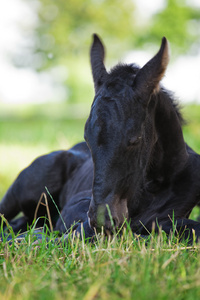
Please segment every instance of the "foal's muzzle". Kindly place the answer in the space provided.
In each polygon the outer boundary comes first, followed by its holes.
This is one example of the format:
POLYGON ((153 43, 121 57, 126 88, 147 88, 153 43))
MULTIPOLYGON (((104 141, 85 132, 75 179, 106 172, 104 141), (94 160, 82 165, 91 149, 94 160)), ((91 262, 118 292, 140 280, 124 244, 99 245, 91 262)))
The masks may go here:
MULTIPOLYGON (((112 233, 116 231, 114 230, 121 227, 124 222, 125 218, 129 217, 128 216, 128 213, 127 206, 121 205, 114 205, 110 206, 106 204, 99 204, 98 206, 94 205, 91 200, 91 202, 88 213, 88 220, 89 224, 92 229, 96 229, 97 232, 102 232, 102 228, 105 233, 113 234, 112 233)), ((122 204, 124 204, 123 201, 122 204)))

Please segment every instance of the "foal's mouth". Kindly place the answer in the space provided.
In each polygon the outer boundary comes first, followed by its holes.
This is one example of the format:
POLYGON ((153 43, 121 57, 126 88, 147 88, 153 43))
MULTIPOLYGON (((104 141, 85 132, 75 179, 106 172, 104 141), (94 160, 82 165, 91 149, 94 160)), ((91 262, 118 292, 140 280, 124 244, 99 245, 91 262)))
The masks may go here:
POLYGON ((98 233, 103 233, 108 236, 115 234, 120 232, 122 228, 126 225, 128 217, 128 211, 127 207, 120 210, 116 210, 116 206, 114 209, 110 209, 109 205, 107 204, 103 204, 98 206, 94 211, 92 207, 91 207, 87 214, 88 216, 88 223, 90 227, 98 233))

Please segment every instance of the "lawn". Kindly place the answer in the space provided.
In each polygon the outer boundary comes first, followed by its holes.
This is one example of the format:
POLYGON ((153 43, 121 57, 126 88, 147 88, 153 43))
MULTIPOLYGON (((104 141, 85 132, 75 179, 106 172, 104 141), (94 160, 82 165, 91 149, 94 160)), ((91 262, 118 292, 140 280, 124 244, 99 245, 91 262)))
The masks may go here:
MULTIPOLYGON (((34 237, 30 231, 25 239, 21 244, 14 242, 9 244, 3 240, 0 244, 0 299, 6 300, 13 299, 59 299, 82 299, 86 300, 97 299, 200 299, 200 255, 199 246, 188 246, 187 243, 178 244, 176 238, 172 237, 168 240, 162 232, 160 236, 152 235, 148 241, 135 238, 127 228, 120 237, 116 235, 113 239, 106 239, 102 236, 97 236, 92 243, 83 242, 73 236, 69 238, 68 244, 54 242, 55 235, 50 234, 51 238, 47 243, 45 237, 40 244, 34 243, 34 237)), ((35 106, 19 106, 0 105, 0 153, 1 157, 0 180, 0 197, 2 197, 8 187, 21 169, 31 162, 37 156, 58 149, 66 149, 83 139, 84 124, 90 107, 81 107, 60 103, 35 106)), ((189 145, 200 153, 200 106, 191 105, 184 108, 183 113, 188 122, 184 129, 184 136, 189 145)), ((192 214, 192 219, 197 217, 200 210, 196 209, 192 214)))

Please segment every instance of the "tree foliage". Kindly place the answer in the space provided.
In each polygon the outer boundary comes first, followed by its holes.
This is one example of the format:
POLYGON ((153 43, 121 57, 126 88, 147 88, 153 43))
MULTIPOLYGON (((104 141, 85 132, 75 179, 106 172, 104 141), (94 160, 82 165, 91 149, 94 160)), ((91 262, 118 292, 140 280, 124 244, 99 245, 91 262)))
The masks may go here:
MULTIPOLYGON (((190 49, 195 50, 200 40, 200 10, 194 7, 186 0, 164 0, 165 4, 162 10, 155 13, 147 20, 142 19, 138 21, 136 6, 136 0, 59 0, 55 1, 49 0, 29 0, 28 4, 32 6, 36 11, 37 20, 36 25, 30 29, 24 28, 29 43, 26 49, 22 49, 15 57, 15 65, 22 67, 30 67, 36 70, 41 71, 48 69, 50 73, 53 68, 66 67, 68 74, 62 82, 68 91, 69 98, 73 101, 81 101, 92 96, 90 91, 91 81, 89 65, 88 50, 91 43, 91 37, 94 32, 98 33, 103 39, 109 50, 109 58, 118 59, 126 51, 138 49, 147 50, 149 46, 156 45, 155 50, 157 49, 162 37, 166 36, 170 42, 173 53, 173 58, 177 54, 189 52, 190 49)), ((54 77, 58 77, 54 73, 54 77)))
POLYGON ((142 34, 138 38, 138 46, 142 45, 146 43, 157 43, 160 39, 161 36, 165 36, 169 39, 171 44, 173 48, 173 56, 176 50, 176 54, 184 53, 189 50, 195 44, 199 42, 200 38, 200 10, 193 6, 188 5, 188 1, 182 0, 165 0, 165 5, 164 9, 157 13, 158 14, 153 15, 147 27, 142 34))
MULTIPOLYGON (((74 0, 58 0, 54 2, 50 0, 39 0, 39 5, 37 6, 38 22, 33 31, 35 43, 32 46, 32 52, 41 57, 41 64, 36 65, 36 68, 41 69, 60 63, 64 56, 79 55, 85 55, 91 42, 91 37, 93 33, 97 33, 104 37, 104 39, 108 38, 112 48, 116 50, 119 44, 126 46, 130 42, 130 38, 134 35, 134 20, 133 16, 134 10, 134 2, 131 0, 74 0)), ((35 2, 35 0, 31 0, 30 2, 35 2)))
MULTIPOLYGON (((165 4, 163 9, 153 15, 147 23, 142 20, 139 24, 135 22, 136 6, 134 0, 66 0, 58 0, 54 2, 51 0, 30 0, 30 5, 37 1, 37 11, 38 21, 36 26, 32 31, 32 43, 28 50, 37 58, 29 59, 28 63, 32 62, 32 67, 39 70, 46 68, 50 66, 62 63, 64 57, 74 55, 85 56, 91 41, 91 35, 95 32, 101 35, 109 46, 110 52, 113 53, 113 57, 118 57, 119 50, 122 52, 129 49, 148 47, 149 44, 159 44, 162 36, 166 36, 170 41, 173 48, 178 53, 182 53, 186 51, 196 42, 200 40, 200 11, 190 5, 184 0, 165 0, 165 4), (143 23, 147 24, 144 27, 143 23)), ((27 64, 26 60, 21 59, 19 65, 27 64)))

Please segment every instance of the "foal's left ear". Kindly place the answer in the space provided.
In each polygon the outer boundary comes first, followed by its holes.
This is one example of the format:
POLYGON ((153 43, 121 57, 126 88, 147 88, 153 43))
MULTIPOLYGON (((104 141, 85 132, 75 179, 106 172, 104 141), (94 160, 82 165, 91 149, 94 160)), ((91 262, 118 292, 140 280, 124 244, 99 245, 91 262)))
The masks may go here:
MULTIPOLYGON (((155 92, 159 89, 159 83, 163 76, 164 76, 169 60, 169 45, 167 39, 163 36, 160 49, 156 55, 146 64, 141 68, 136 77, 135 80, 134 86, 137 91, 143 95, 145 94, 147 96, 155 92)), ((145 97, 143 98, 147 98, 149 97, 145 97)))
POLYGON ((97 34, 94 34, 93 37, 93 41, 90 52, 90 58, 92 70, 92 72, 94 83, 95 91, 96 93, 103 83, 107 75, 107 73, 106 69, 104 65, 104 61, 105 51, 103 44, 97 34))

